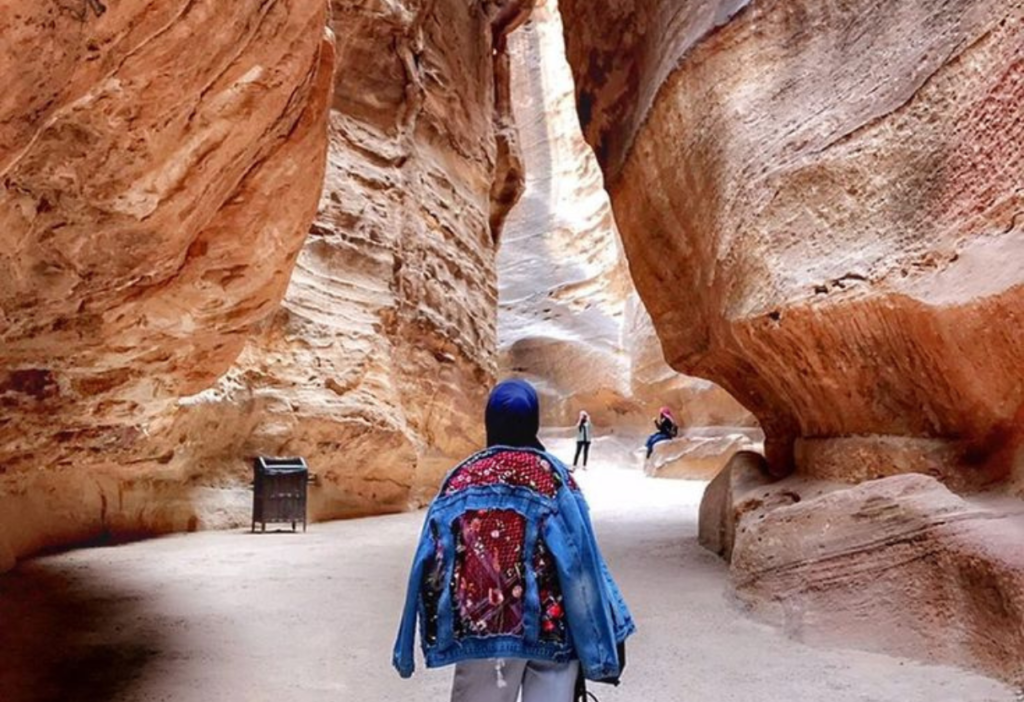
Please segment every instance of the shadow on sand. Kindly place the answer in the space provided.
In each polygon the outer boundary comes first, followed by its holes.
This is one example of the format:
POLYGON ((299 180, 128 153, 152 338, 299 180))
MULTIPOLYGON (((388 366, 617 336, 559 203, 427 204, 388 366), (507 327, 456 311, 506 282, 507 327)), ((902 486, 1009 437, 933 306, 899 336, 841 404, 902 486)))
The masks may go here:
POLYGON ((140 594, 128 591, 114 578, 101 580, 91 571, 81 570, 73 563, 56 564, 46 558, 23 564, 14 571, 0 577, 0 695, 4 702, 109 702, 134 699, 132 692, 161 651, 161 633, 141 615, 144 601, 140 594))

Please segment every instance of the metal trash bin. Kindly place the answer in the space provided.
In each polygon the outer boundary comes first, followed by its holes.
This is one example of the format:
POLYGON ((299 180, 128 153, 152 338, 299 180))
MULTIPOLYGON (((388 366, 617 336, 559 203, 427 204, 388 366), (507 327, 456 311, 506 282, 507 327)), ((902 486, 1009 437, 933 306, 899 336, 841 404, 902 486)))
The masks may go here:
POLYGON ((307 487, 309 476, 308 465, 302 457, 277 458, 269 457, 258 457, 254 459, 252 529, 255 533, 257 521, 261 524, 261 531, 265 531, 267 523, 290 523, 294 532, 299 521, 306 532, 307 514, 307 487))

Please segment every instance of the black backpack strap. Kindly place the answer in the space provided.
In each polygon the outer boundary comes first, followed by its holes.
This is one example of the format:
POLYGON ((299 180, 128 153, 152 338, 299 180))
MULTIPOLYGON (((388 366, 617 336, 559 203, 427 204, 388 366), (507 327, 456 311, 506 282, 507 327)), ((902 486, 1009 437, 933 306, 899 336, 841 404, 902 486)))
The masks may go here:
POLYGON ((575 687, 574 697, 573 698, 574 702, 599 702, 597 697, 586 689, 586 680, 581 666, 578 670, 575 687))

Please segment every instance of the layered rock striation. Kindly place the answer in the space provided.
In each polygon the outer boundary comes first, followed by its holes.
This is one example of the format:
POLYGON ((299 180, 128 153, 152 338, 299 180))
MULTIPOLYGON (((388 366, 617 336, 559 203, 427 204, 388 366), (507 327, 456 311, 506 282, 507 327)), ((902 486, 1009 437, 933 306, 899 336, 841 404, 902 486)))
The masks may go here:
POLYGON ((767 433, 766 459, 753 476, 724 471, 709 489, 702 512, 702 541, 732 558, 732 574, 741 598, 752 611, 786 627, 793 636, 970 665, 1019 683, 1022 609, 1019 500, 996 504, 970 495, 987 488, 1024 494, 1024 388, 1019 371, 1024 361, 1024 122, 1024 6, 1011 0, 817 3, 728 0, 695 4, 662 0, 563 0, 561 7, 583 132, 600 161, 634 280, 673 368, 718 382, 754 412, 767 433))
POLYGON ((310 507, 313 519, 404 509, 421 502, 452 462, 480 445, 483 434, 478 415, 495 370, 495 249, 502 225, 521 188, 522 168, 515 136, 505 36, 523 21, 531 5, 521 2, 239 2, 228 8, 205 2, 180 2, 142 9, 83 2, 16 7, 4 17, 1 65, 18 78, 0 100, 0 217, 4 223, 0 305, 3 340, 0 397, 5 410, 0 426, 0 569, 21 555, 72 542, 248 523, 250 460, 260 454, 304 456, 317 476, 310 507))
POLYGON ((1024 505, 1013 499, 959 497, 931 476, 906 474, 865 482, 855 487, 796 476, 774 482, 761 455, 740 452, 711 483, 700 508, 700 542, 730 560, 737 597, 754 616, 782 627, 790 635, 812 644, 881 649, 896 655, 921 657, 952 665, 972 665, 990 674, 1020 684, 1024 679, 1024 627, 1024 561, 1018 544, 1024 535, 1024 505))
POLYGON ((432 496, 443 473, 483 443, 482 408, 495 374, 496 245, 505 215, 520 193, 522 174, 509 100, 505 35, 525 19, 527 3, 408 2, 404 3, 334 1, 331 21, 337 36, 338 62, 330 120, 330 151, 320 207, 280 310, 245 349, 237 366, 210 396, 216 411, 237 416, 239 442, 218 459, 244 470, 239 457, 262 453, 305 456, 321 481, 310 493, 314 518, 333 518, 406 509, 432 496))
MULTIPOLYGON (((584 133, 600 160, 636 284, 674 368, 718 382, 758 415, 768 434, 768 456, 775 472, 817 471, 817 447, 798 447, 838 436, 896 436, 939 441, 955 458, 956 470, 976 487, 1005 479, 1018 456, 1024 386, 1018 374, 1024 355, 1022 283, 1024 157, 1018 108, 1024 96, 1022 6, 1010 1, 944 3, 918 0, 889 7, 866 0, 836 8, 818 3, 722 2, 687 3, 653 0, 563 0, 565 33, 584 133)), ((890 444, 867 441, 860 449, 880 474, 886 474, 890 444)), ((922 444, 918 462, 931 464, 932 444, 922 444)))

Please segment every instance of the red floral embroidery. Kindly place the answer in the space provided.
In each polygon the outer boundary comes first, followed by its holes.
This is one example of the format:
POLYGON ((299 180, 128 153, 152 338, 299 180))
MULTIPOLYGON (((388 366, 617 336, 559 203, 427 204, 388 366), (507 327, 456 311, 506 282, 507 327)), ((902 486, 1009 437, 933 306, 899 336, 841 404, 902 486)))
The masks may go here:
POLYGON ((525 585, 522 552, 525 533, 525 518, 512 510, 483 510, 469 512, 458 519, 455 526, 456 556, 452 584, 454 600, 457 604, 456 634, 463 635, 522 634, 523 625, 523 600, 525 585))
MULTIPOLYGON (((480 510, 468 512, 457 519, 453 525, 456 548, 453 576, 450 585, 455 606, 455 632, 457 636, 522 635, 526 584, 525 569, 527 562, 534 568, 540 601, 540 627, 543 640, 565 640, 565 622, 561 593, 553 560, 540 539, 530 559, 524 557, 526 520, 514 510, 480 510)), ((464 464, 450 478, 443 494, 448 495, 473 487, 499 484, 526 487, 549 497, 556 496, 561 482, 551 463, 544 457, 529 451, 501 450, 464 464)), ((570 477, 570 489, 578 489, 570 477)))
POLYGON ((504 450, 478 459, 462 466, 449 480, 445 493, 447 495, 475 486, 499 484, 528 487, 551 498, 557 493, 559 481, 553 467, 547 459, 535 453, 524 451, 504 450))
POLYGON ((545 640, 561 641, 565 639, 566 622, 564 617, 563 598, 554 563, 542 540, 538 540, 535 551, 533 564, 536 575, 540 601, 541 615, 540 620, 541 638, 545 640))

